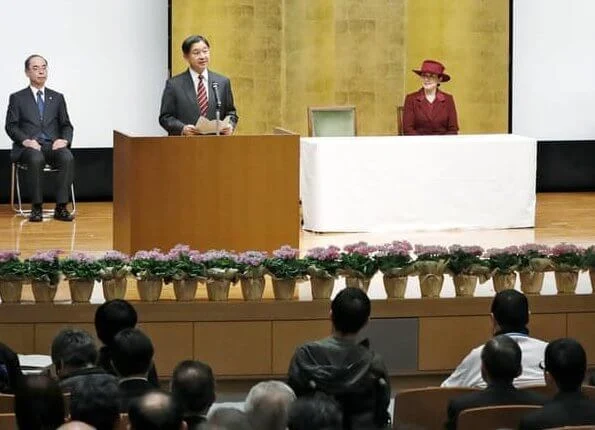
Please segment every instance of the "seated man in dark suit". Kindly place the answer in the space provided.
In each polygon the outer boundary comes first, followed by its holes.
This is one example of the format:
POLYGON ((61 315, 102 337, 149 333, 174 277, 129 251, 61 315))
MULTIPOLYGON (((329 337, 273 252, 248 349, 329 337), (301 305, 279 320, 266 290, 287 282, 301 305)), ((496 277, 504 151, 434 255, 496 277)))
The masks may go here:
POLYGON ((88 377, 84 380, 79 381, 74 387, 72 391, 70 407, 70 419, 76 421, 83 422, 92 426, 97 430, 113 430, 118 429, 120 424, 119 395, 118 385, 113 377, 107 374, 95 374, 88 377))
POLYGON ((181 135, 190 136, 200 134, 195 125, 201 115, 211 120, 216 119, 217 99, 218 95, 220 104, 220 119, 222 120, 229 115, 231 124, 228 128, 224 128, 220 134, 232 134, 238 121, 238 117, 234 103, 230 80, 224 76, 207 69, 210 58, 210 44, 204 36, 194 35, 185 39, 182 45, 183 56, 189 66, 186 71, 169 79, 166 84, 162 98, 159 120, 160 125, 171 135, 181 135))
POLYGON ((525 405, 543 405, 547 399, 530 391, 519 390, 514 387, 513 381, 522 371, 521 361, 522 353, 520 348, 516 341, 506 335, 498 335, 487 342, 484 346, 481 353, 481 368, 482 376, 488 385, 484 390, 466 394, 451 400, 448 405, 448 419, 446 429, 455 430, 457 425, 457 418, 462 411, 468 409, 487 406, 520 404, 525 405))
POLYGON ((580 343, 573 339, 564 338, 550 342, 545 351, 545 363, 544 370, 546 382, 548 386, 557 388, 557 393, 553 399, 544 405, 543 409, 531 413, 522 419, 519 429, 526 430, 534 430, 568 426, 595 425, 595 403, 586 397, 581 391, 581 386, 585 376, 587 360, 585 351, 580 343))
POLYGON ((186 425, 183 419, 182 408, 169 393, 154 391, 139 398, 131 404, 129 415, 130 424, 128 429, 135 430, 186 430, 186 425))
POLYGON ((10 95, 5 130, 13 142, 11 161, 26 164, 31 185, 32 209, 29 220, 33 222, 42 222, 42 209, 43 197, 42 176, 43 168, 47 164, 59 170, 57 181, 55 219, 63 221, 72 221, 73 217, 66 208, 69 198, 68 193, 74 178, 74 159, 69 149, 73 135, 73 128, 69 118, 63 95, 45 87, 47 76, 47 61, 39 55, 30 55, 25 62, 25 72, 30 81, 29 87, 10 95))
POLYGON ((121 399, 121 411, 125 413, 128 412, 131 402, 156 388, 147 381, 147 375, 152 363, 154 351, 151 341, 144 333, 137 329, 128 328, 121 331, 114 337, 112 352, 112 361, 115 369, 120 377, 119 384, 121 399))
POLYGON ((103 375, 107 379, 116 383, 115 376, 107 374, 103 368, 96 366, 97 356, 97 349, 94 340, 90 334, 83 330, 68 328, 60 331, 53 341, 51 347, 51 358, 58 377, 60 387, 63 392, 71 392, 78 383, 83 382, 87 380, 94 375, 103 375))
POLYGON ((332 336, 300 346, 296 351, 290 363, 288 374, 288 383, 298 397, 312 395, 319 391, 333 397, 343 409, 343 425, 345 429, 363 429, 368 430, 386 428, 390 420, 387 410, 390 400, 390 384, 387 370, 381 357, 369 348, 366 341, 360 343, 356 337, 369 320, 371 308, 370 300, 364 292, 357 288, 346 288, 336 296, 331 305, 331 316, 333 328, 332 336))
POLYGON ((171 385, 171 389, 173 397, 183 409, 184 418, 189 430, 197 430, 207 419, 207 414, 211 406, 215 400, 215 381, 212 370, 208 365, 199 361, 186 360, 178 364, 174 370, 171 385))
MULTIPOLYGON (((133 306, 127 301, 118 299, 105 302, 97 308, 94 321, 97 336, 104 346, 100 348, 97 363, 102 368, 109 374, 116 375, 112 362, 111 345, 116 334, 126 328, 135 328, 138 318, 137 313, 133 306)), ((152 363, 148 376, 148 381, 156 388, 160 387, 155 367, 152 363)))

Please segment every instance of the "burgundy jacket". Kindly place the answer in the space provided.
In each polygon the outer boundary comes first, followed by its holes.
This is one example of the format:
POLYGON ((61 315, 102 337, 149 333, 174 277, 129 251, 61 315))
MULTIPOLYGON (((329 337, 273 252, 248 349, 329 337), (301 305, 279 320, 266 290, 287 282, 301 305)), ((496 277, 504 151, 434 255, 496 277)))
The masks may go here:
POLYGON ((459 130, 456 110, 453 96, 437 89, 435 101, 431 104, 426 100, 423 88, 418 91, 407 95, 404 102, 403 121, 403 129, 405 135, 428 135, 457 134, 459 130))

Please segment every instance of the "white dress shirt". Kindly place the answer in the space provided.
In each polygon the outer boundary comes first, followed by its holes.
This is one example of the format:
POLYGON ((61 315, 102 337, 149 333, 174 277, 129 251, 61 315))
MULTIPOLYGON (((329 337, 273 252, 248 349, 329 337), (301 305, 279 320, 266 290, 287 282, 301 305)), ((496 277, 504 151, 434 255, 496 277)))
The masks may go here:
MULTIPOLYGON (((198 90, 199 74, 191 68, 189 68, 190 72, 194 85, 194 89, 197 96, 198 96, 198 90)), ((205 68, 203 72, 201 74, 203 77, 203 83, 205 87, 206 92, 207 100, 209 99, 209 85, 208 70, 205 68)))
MULTIPOLYGON (((522 353, 522 374, 512 382, 517 387, 536 385, 545 385, 544 372, 538 365, 544 360, 545 349, 548 343, 520 333, 507 333, 506 335, 516 341, 520 348, 522 353)), ((463 387, 486 388, 487 386, 481 375, 481 353, 483 344, 470 352, 453 372, 441 385, 441 387, 463 387)))
POLYGON ((43 101, 45 102, 45 87, 40 88, 36 88, 32 86, 30 86, 30 88, 33 94, 35 100, 37 101, 37 92, 41 90, 42 94, 41 96, 43 101))

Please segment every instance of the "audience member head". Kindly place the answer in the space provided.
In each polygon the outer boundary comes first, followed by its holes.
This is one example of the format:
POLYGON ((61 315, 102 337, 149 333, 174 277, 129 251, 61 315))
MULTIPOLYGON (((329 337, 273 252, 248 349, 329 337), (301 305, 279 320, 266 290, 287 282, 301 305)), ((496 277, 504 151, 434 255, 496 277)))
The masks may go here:
POLYGON ((209 409, 215 400, 215 381, 211 367, 208 365, 199 361, 186 360, 179 363, 174 370, 171 385, 172 394, 182 408, 185 415, 206 415, 209 409))
POLYGON ((346 288, 339 292, 332 302, 331 307, 331 317, 334 329, 337 334, 350 335, 358 333, 365 325, 368 321, 371 310, 371 304, 367 294, 358 288, 346 288))
POLYGON ((3 343, 0 343, 0 392, 12 394, 16 391, 16 388, 23 376, 17 354, 13 350, 3 343))
POLYGON ((52 430, 61 426, 64 422, 65 413, 63 395, 56 381, 44 375, 28 375, 23 377, 22 382, 17 388, 15 395, 14 406, 17 424, 17 428, 24 430, 52 430))
POLYGON ((154 352, 152 343, 148 336, 138 329, 132 328, 128 328, 121 331, 114 337, 111 348, 112 359, 112 363, 117 373, 122 377, 139 376, 147 377, 146 376, 151 366, 154 352))
POLYGON ((247 414, 254 429, 265 430, 285 430, 287 425, 287 420, 289 408, 292 402, 296 400, 295 394, 291 388, 283 382, 271 380, 258 383, 250 390, 247 396, 244 409, 247 414))
POLYGON ((287 430, 342 430, 343 426, 342 419, 342 412, 338 404, 332 399, 321 393, 317 393, 314 397, 303 397, 296 400, 291 406, 289 412, 287 430))
POLYGON ((580 390, 585 376, 587 362, 585 350, 580 343, 573 339, 567 338, 562 338, 549 343, 545 350, 545 354, 544 367, 546 383, 551 386, 555 384, 560 392, 575 392, 580 390))
POLYGON ((113 377, 106 375, 96 374, 98 375, 90 375, 84 380, 75 385, 71 395, 70 413, 72 420, 83 422, 92 426, 98 430, 113 430, 118 424, 120 417, 119 388, 113 377))
POLYGON ((510 289, 502 291, 496 294, 492 302, 491 311, 495 334, 503 334, 513 332, 526 332, 529 319, 529 312, 528 301, 525 295, 518 291, 510 289))
POLYGON ((97 360, 98 354, 94 339, 89 333, 83 330, 74 328, 67 328, 60 331, 53 341, 51 347, 51 358, 59 377, 78 369, 93 366, 97 360))
POLYGON ((134 328, 137 323, 137 314, 133 306, 128 301, 118 299, 107 301, 98 307, 95 314, 95 329, 98 337, 104 345, 109 346, 118 332, 126 328, 134 328))
POLYGON ((481 355, 482 368, 481 369, 483 378, 488 384, 497 382, 511 384, 513 380, 521 374, 522 370, 521 360, 522 356, 521 350, 517 342, 506 335, 499 335, 487 341, 482 350, 481 355))
MULTIPOLYGON (((243 412, 234 408, 223 407, 215 410, 208 418, 206 429, 211 430, 253 430, 253 428, 247 415, 243 412)), ((254 430, 260 430, 255 428, 254 430)))
POLYGON ((193 45, 199 43, 203 43, 208 47, 210 47, 210 43, 208 41, 204 36, 200 35, 193 35, 189 36, 183 41, 182 46, 182 52, 187 55, 189 54, 193 45))
POLYGON ((58 430, 94 430, 94 427, 91 426, 83 422, 77 421, 70 421, 58 427, 58 430))
POLYGON ((146 394, 131 404, 129 411, 130 428, 133 430, 175 430, 186 429, 186 425, 183 419, 183 415, 182 410, 173 397, 168 393, 158 391, 154 391, 146 394))

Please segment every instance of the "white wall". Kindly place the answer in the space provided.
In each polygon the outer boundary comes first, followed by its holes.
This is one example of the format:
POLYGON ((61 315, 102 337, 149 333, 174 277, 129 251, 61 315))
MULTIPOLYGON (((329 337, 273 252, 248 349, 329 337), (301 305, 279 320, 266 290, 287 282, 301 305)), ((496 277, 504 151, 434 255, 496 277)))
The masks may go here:
POLYGON ((595 140, 595 53, 593 46, 595 42, 595 0, 513 0, 513 68, 512 129, 513 133, 537 138, 541 140, 595 140))
MULTIPOLYGON (((26 87, 29 83, 24 73, 24 60, 30 53, 42 54, 49 61, 49 74, 47 86, 64 94, 74 129, 73 147, 112 147, 112 133, 114 129, 137 135, 164 135, 158 123, 159 104, 167 73, 167 0, 30 0, 21 2, 14 0, 0 0, 0 32, 2 64, 0 71, 0 112, 4 122, 9 94, 26 87)), ((11 144, 7 135, 1 132, 0 148, 9 148, 11 144)))

